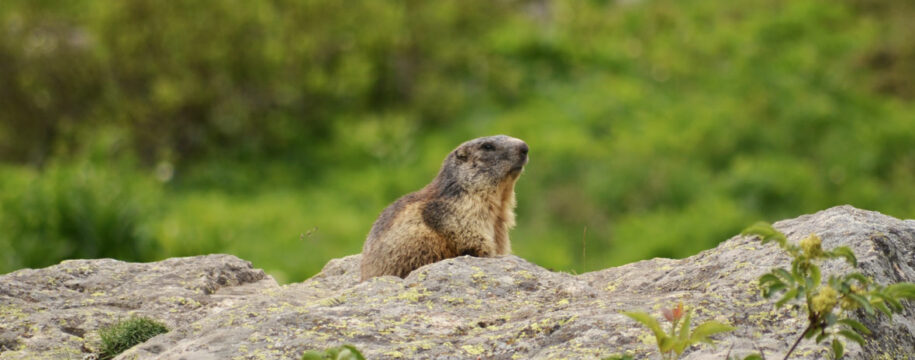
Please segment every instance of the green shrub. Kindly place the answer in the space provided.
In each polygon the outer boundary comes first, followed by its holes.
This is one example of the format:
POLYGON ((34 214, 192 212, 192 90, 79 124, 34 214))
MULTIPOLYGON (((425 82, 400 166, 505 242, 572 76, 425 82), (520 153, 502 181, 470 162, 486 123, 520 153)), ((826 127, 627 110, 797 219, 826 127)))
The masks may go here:
POLYGON ((774 242, 792 258, 790 269, 776 268, 760 277, 759 284, 766 298, 781 294, 780 298, 775 304, 776 309, 786 305, 798 305, 806 314, 807 325, 785 355, 784 360, 788 359, 800 342, 806 339, 814 339, 815 343, 829 342, 833 357, 838 360, 844 356, 845 344, 842 339, 853 341, 864 347, 865 341, 864 336, 869 335, 871 331, 862 324, 848 316, 848 312, 863 309, 862 316, 875 317, 881 313, 891 322, 893 314, 904 310, 901 300, 915 300, 915 284, 902 282, 886 286, 875 283, 873 279, 855 271, 840 276, 829 274, 825 284, 818 264, 827 259, 842 258, 856 271, 858 266, 857 259, 850 248, 843 246, 824 250, 820 237, 812 233, 796 245, 789 243, 785 235, 773 228, 770 224, 760 222, 744 230, 742 234, 757 236, 763 244, 774 242))
POLYGON ((138 344, 142 343, 155 336, 170 331, 165 325, 152 319, 144 317, 132 317, 128 319, 119 321, 113 325, 100 329, 98 333, 101 339, 101 345, 99 351, 99 359, 104 360, 111 359, 126 350, 138 344))
POLYGON ((133 261, 153 260, 158 254, 158 247, 150 231, 151 219, 158 215, 161 192, 160 185, 149 175, 139 172, 125 160, 113 160, 112 156, 97 154, 90 150, 84 154, 59 161, 52 161, 40 170, 24 167, 0 167, 0 226, 4 229, 0 234, 0 245, 7 250, 0 273, 23 267, 44 267, 69 258, 98 258, 107 257, 133 261))

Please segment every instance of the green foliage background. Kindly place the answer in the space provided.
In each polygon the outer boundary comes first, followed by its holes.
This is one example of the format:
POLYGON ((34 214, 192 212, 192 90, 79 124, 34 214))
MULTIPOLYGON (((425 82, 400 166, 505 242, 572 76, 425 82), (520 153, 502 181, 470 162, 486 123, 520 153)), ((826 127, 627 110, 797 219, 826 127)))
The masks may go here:
POLYGON ((252 261, 283 281, 299 281, 317 272, 328 259, 359 252, 373 220, 386 204, 430 181, 447 152, 468 138, 503 133, 527 140, 532 160, 518 184, 518 227, 511 233, 516 254, 555 270, 583 272, 657 256, 683 257, 711 247, 758 219, 776 220, 847 203, 901 217, 915 217, 915 31, 915 5, 906 0, 590 1, 572 0, 198 1, 4 0, 0 8, 0 272, 47 265, 72 257, 111 257, 141 261, 214 252, 228 252, 252 261))

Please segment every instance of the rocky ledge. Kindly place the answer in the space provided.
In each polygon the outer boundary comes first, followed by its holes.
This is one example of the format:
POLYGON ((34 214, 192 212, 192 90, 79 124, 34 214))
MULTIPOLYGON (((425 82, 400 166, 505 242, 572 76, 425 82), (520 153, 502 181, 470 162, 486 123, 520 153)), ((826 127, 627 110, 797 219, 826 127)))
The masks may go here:
MULTIPOLYGON (((358 279, 359 254, 330 261, 319 274, 305 282, 281 286, 249 263, 226 254, 172 259, 154 263, 128 263, 108 259, 67 261, 45 269, 17 271, 0 277, 0 359, 81 359, 91 355, 98 343, 97 328, 134 315, 148 316, 167 324, 171 330, 125 352, 116 359, 296 359, 305 351, 352 343, 371 359, 593 359, 628 351, 638 358, 658 358, 650 332, 620 313, 639 309, 657 315, 659 308, 681 301, 694 309, 694 321, 716 320, 736 326, 736 331, 717 337, 717 347, 697 346, 686 351, 684 359, 724 359, 727 353, 739 355, 763 351, 768 359, 781 358, 804 325, 803 316, 788 308, 774 312, 771 301, 761 298, 756 279, 773 267, 787 265, 789 259, 772 244, 763 245, 749 237, 735 236, 712 249, 682 260, 654 259, 580 275, 550 271, 517 257, 487 258, 459 257, 422 267, 405 278, 383 277, 360 283, 358 279)), ((774 224, 794 242, 814 232, 822 238, 824 247, 849 246, 858 256, 862 271, 882 283, 915 282, 915 220, 900 220, 874 212, 842 206, 774 224)), ((892 321, 864 322, 874 331, 863 348, 849 343, 850 359, 915 359, 915 305, 910 302, 892 321)), ((817 359, 827 357, 824 350, 804 342, 792 358, 817 359)), ((823 265, 824 273, 848 271, 838 260, 823 265)))

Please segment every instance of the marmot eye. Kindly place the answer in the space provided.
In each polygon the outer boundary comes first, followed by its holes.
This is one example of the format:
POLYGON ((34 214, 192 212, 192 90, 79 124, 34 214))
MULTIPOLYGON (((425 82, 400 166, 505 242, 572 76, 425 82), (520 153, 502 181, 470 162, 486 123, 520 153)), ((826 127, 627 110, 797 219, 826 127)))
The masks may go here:
POLYGON ((496 149, 495 148, 493 144, 489 143, 485 143, 482 145, 482 149, 487 151, 491 151, 496 149))

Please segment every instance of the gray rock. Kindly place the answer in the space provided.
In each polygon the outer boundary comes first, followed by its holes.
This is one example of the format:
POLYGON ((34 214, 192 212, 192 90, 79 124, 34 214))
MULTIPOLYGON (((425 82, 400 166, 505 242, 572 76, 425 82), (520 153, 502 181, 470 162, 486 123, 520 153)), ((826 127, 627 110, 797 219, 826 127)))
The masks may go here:
MULTIPOLYGON (((776 266, 785 266, 789 259, 773 244, 762 245, 754 239, 736 236, 712 249, 682 260, 654 259, 580 275, 552 272, 514 256, 498 258, 461 257, 430 264, 411 273, 406 279, 383 277, 360 283, 358 277, 359 254, 330 261, 318 275, 302 283, 280 286, 243 261, 226 255, 176 259, 150 264, 132 264, 109 260, 70 261, 45 269, 20 271, 0 277, 0 359, 39 358, 77 359, 93 349, 97 327, 133 313, 160 319, 174 329, 126 352, 117 359, 295 359, 305 351, 352 343, 371 359, 593 359, 629 351, 639 358, 658 358, 650 332, 620 313, 637 309, 658 315, 660 307, 682 302, 694 310, 694 323, 713 319, 733 325, 738 330, 718 337, 718 347, 696 346, 684 353, 684 359, 723 359, 726 353, 741 355, 764 350, 767 359, 780 359, 805 325, 796 309, 773 310, 772 302, 759 296, 757 277, 776 266)), ((846 205, 775 224, 795 242, 813 232, 822 236, 825 249, 844 244, 854 250, 865 273, 884 283, 915 282, 915 220, 904 221, 846 205)), ((849 343, 850 359, 915 359, 915 304, 910 303, 893 321, 866 322, 874 332, 863 349, 849 343)), ((792 358, 814 359, 827 358, 825 350, 804 342, 792 358)), ((849 271, 840 260, 823 264, 824 274, 849 271)))
MULTIPOLYGON (((192 328, 195 322, 205 317, 229 308, 261 291, 279 288, 275 281, 261 270, 252 268, 250 263, 229 255, 210 255, 187 258, 174 258, 154 263, 128 263, 109 259, 65 261, 58 265, 38 270, 27 269, 0 276, 0 359, 79 359, 96 350, 99 338, 96 332, 99 328, 134 315, 151 317, 162 322, 172 329, 192 328)), ((153 345, 145 348, 151 353, 164 350, 153 345)))

